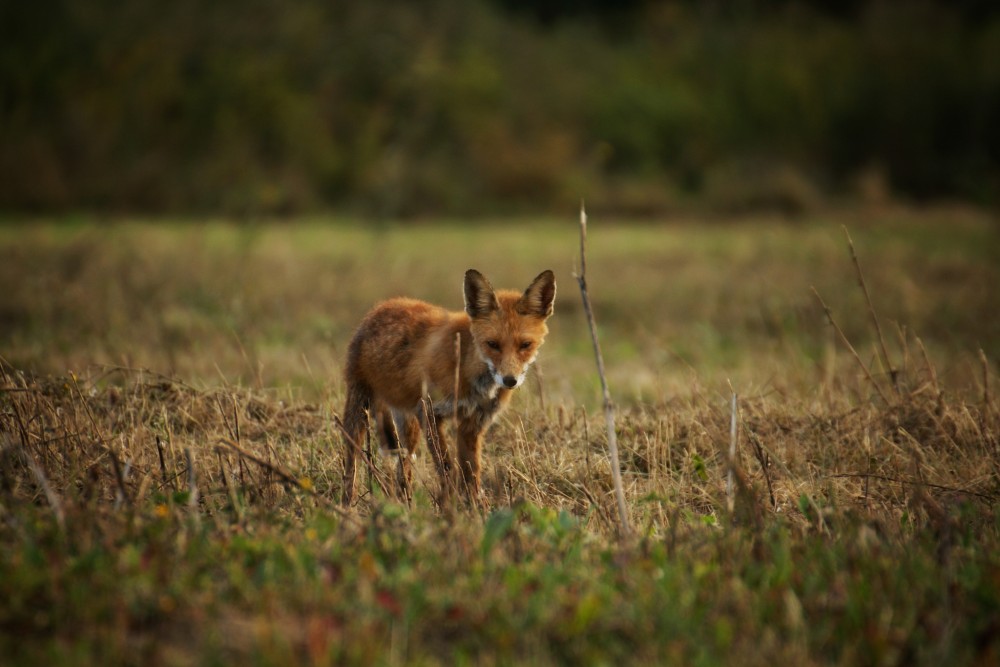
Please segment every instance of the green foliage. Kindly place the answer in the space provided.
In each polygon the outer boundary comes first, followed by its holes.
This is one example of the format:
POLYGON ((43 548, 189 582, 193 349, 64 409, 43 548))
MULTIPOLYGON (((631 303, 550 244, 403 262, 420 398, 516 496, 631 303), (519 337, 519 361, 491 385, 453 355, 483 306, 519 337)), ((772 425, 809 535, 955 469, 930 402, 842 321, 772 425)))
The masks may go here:
POLYGON ((563 209, 585 197, 592 206, 649 214, 699 199, 728 210, 767 208, 796 212, 813 206, 821 195, 849 191, 860 174, 875 174, 880 188, 915 196, 958 196, 995 204, 999 181, 1000 112, 1000 20, 989 11, 975 21, 945 2, 866 2, 847 19, 793 2, 765 11, 717 11, 682 2, 650 3, 626 20, 579 17, 540 26, 482 0, 421 2, 218 2, 133 0, 125 10, 116 2, 47 1, 5 4, 0 11, 0 207, 9 210, 103 209, 270 214, 335 207, 384 216, 563 209))
POLYGON ((752 651, 761 661, 854 662, 874 663, 904 659, 915 664, 968 664, 996 650, 995 622, 1000 609, 994 581, 1000 569, 996 529, 963 528, 961 537, 969 546, 951 550, 943 561, 936 556, 937 538, 923 530, 905 539, 892 539, 866 521, 848 519, 833 535, 799 531, 777 518, 764 534, 689 525, 669 545, 657 536, 624 547, 595 539, 581 526, 543 508, 526 505, 492 515, 483 527, 468 517, 452 524, 424 511, 397 513, 388 506, 355 524, 313 510, 294 526, 257 517, 251 525, 229 524, 224 518, 196 524, 178 512, 156 519, 148 507, 134 518, 79 515, 70 532, 62 535, 42 507, 19 506, 17 526, 7 521, 0 530, 0 590, 6 603, 0 609, 0 647, 13 663, 84 664, 131 663, 200 664, 249 659, 256 664, 442 661, 530 661, 536 664, 634 661, 729 662, 752 651), (498 515, 505 532, 487 552, 478 548, 496 529, 498 515))

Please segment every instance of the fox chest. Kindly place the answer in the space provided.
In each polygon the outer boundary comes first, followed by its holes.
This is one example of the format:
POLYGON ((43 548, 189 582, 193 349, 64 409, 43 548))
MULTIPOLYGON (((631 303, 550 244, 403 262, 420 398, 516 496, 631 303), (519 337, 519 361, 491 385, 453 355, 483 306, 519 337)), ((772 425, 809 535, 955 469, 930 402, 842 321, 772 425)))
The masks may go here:
POLYGON ((461 421, 474 424, 479 430, 490 425, 510 399, 510 390, 497 385, 491 373, 487 371, 477 377, 471 384, 467 393, 456 400, 454 394, 443 397, 433 402, 433 410, 437 419, 458 417, 461 421))

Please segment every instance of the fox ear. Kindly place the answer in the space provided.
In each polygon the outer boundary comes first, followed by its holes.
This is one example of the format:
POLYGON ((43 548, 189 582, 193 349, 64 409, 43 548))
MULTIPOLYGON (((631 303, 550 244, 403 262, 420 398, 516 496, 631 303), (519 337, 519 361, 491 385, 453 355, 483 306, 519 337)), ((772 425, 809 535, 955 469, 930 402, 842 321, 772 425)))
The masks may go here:
POLYGON ((484 316, 500 307, 494 293, 493 287, 481 273, 474 269, 470 269, 465 273, 464 288, 465 311, 472 318, 484 316))
POLYGON ((538 316, 543 318, 547 318, 553 313, 556 290, 555 276, 551 270, 546 270, 537 276, 521 297, 518 307, 519 312, 538 316))

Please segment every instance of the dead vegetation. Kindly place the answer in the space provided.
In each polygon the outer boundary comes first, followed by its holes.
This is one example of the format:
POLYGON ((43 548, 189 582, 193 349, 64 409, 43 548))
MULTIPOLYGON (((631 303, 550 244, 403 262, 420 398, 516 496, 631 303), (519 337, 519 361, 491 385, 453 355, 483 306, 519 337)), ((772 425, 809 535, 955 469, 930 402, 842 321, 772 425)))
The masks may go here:
MULTIPOLYGON (((34 377, 5 365, 1 389, 4 487, 9 503, 47 503, 55 513, 146 508, 183 491, 207 515, 254 507, 281 512, 301 513, 302 505, 326 504, 339 495, 342 448, 331 407, 279 399, 261 391, 230 387, 203 390, 143 371, 115 368, 91 377, 34 377)), ((990 512, 1000 492, 1000 405, 985 389, 977 402, 952 398, 929 380, 893 395, 888 404, 877 397, 857 405, 846 395, 825 404, 774 393, 743 398, 738 401, 738 520, 759 522, 774 514, 821 530, 839 512, 860 513, 883 525, 943 520, 965 504, 990 512)), ((651 535, 668 529, 679 511, 722 523, 726 517, 725 482, 731 415, 725 396, 698 394, 689 398, 627 408, 621 413, 618 433, 630 520, 651 535)), ((536 405, 504 417, 491 433, 484 479, 493 509, 524 501, 570 511, 598 533, 614 533, 618 521, 602 416, 562 404, 543 410, 536 405)), ((369 442, 366 493, 360 507, 378 506, 390 488, 394 461, 382 459, 369 442)), ((418 484, 428 496, 435 496, 428 455, 418 463, 418 484)), ((932 367, 915 371, 932 379, 932 367)))
POLYGON ((993 362, 981 351, 943 373, 912 332, 880 342, 878 311, 866 293, 859 318, 872 335, 859 343, 858 314, 824 309, 843 334, 814 361, 788 360, 787 377, 760 384, 690 381, 682 394, 619 402, 615 423, 631 538, 622 542, 604 416, 566 390, 555 372, 532 379, 487 437, 483 482, 488 505, 481 511, 438 504, 432 460, 423 445, 415 469, 415 493, 409 505, 391 495, 394 465, 368 440, 358 503, 346 512, 339 507, 343 449, 337 425, 343 389, 335 379, 313 394, 269 387, 261 373, 248 386, 103 363, 70 373, 44 373, 0 360, 0 589, 10 602, 0 613, 0 631, 26 640, 8 648, 27 660, 180 664, 255 657, 261 664, 443 661, 455 656, 550 663, 641 658, 657 661, 728 661, 753 649, 767 662, 984 662, 997 655, 1000 621, 997 503, 1000 498, 1000 408, 993 362), (735 417, 736 456, 729 458, 735 417))

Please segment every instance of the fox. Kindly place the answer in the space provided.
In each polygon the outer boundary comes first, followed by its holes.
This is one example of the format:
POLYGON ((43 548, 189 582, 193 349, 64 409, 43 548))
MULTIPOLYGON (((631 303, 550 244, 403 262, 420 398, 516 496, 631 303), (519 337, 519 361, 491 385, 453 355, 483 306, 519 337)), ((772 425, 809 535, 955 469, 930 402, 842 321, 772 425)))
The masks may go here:
POLYGON ((548 333, 547 320, 553 314, 557 283, 551 269, 541 272, 524 291, 495 289, 478 270, 468 269, 463 282, 464 311, 456 312, 414 298, 398 297, 379 303, 362 319, 349 344, 345 366, 346 398, 341 427, 346 445, 342 504, 350 507, 354 502, 357 459, 371 417, 376 416, 381 443, 401 445, 397 478, 405 498, 410 499, 411 467, 422 432, 427 442, 445 495, 454 483, 454 465, 443 428, 447 421, 455 421, 458 465, 466 495, 475 502, 481 501, 481 454, 484 433, 510 401, 513 391, 521 386, 548 333))

